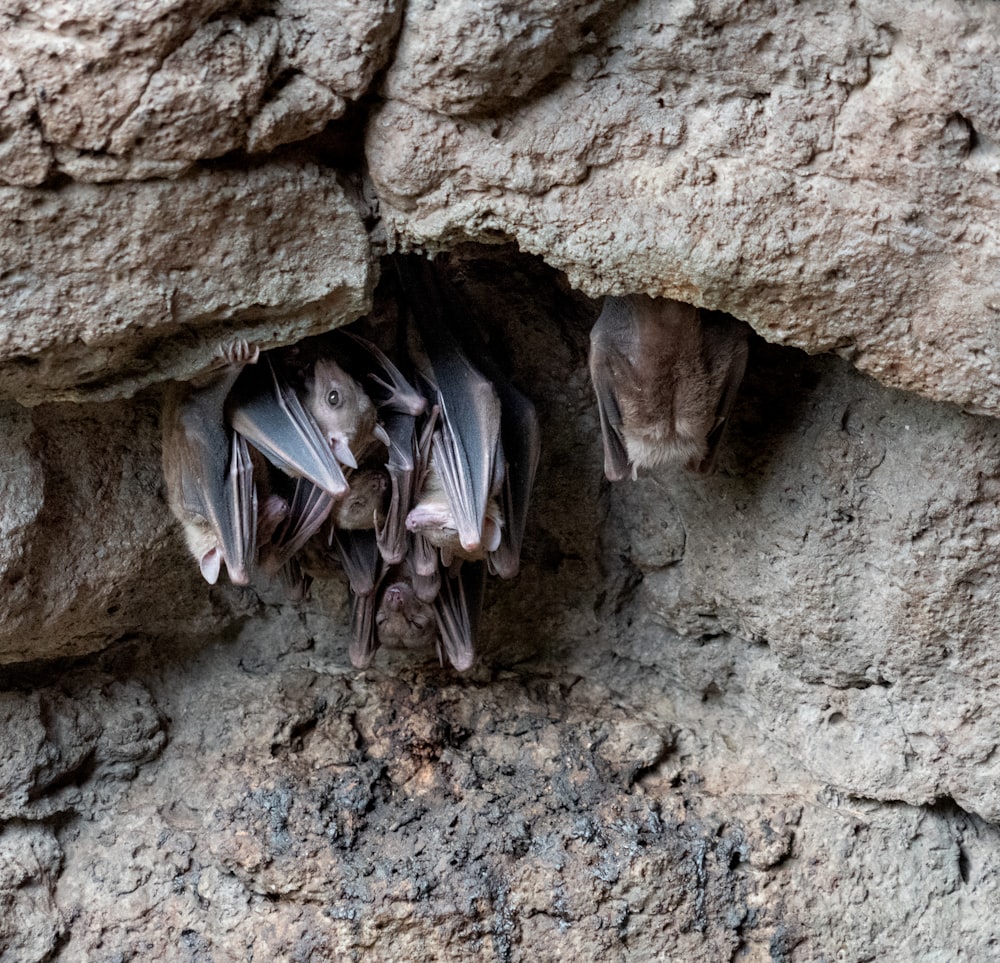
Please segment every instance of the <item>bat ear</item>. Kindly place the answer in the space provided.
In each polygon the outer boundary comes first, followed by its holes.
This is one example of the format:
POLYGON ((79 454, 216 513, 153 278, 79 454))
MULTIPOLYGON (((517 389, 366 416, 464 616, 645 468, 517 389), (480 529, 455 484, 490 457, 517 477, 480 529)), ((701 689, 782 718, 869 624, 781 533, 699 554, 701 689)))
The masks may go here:
POLYGON ((208 584, 213 585, 217 583, 221 568, 221 555, 217 548, 212 548, 201 557, 200 564, 200 569, 203 576, 208 584))

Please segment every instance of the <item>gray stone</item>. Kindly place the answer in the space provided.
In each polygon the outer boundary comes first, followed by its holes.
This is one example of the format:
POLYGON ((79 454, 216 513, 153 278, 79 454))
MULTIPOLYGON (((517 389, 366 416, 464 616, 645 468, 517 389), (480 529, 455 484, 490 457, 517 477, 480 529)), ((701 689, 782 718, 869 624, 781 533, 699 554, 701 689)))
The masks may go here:
POLYGON ((0 278, 0 394, 24 403, 120 397, 167 378, 187 378, 210 362, 220 343, 238 334, 266 346, 287 343, 356 318, 368 309, 371 288, 370 255, 361 221, 333 174, 312 166, 278 163, 246 170, 203 171, 180 179, 100 186, 79 184, 51 190, 0 189, 4 273, 0 278))
MULTIPOLYGON (((452 79, 424 70, 425 92, 389 100, 374 115, 367 132, 367 155, 389 237, 397 245, 453 246, 458 240, 510 239, 568 273, 571 283, 592 294, 645 291, 728 312, 751 323, 765 338, 815 352, 836 350, 884 382, 988 413, 999 412, 1000 290, 993 267, 1000 253, 997 223, 983 214, 1000 205, 1000 93, 983 65, 997 59, 1000 11, 993 3, 948 3, 919 11, 904 2, 868 2, 834 11, 817 4, 647 4, 624 7, 607 36, 595 36, 577 52, 570 68, 521 102, 485 115, 459 116, 442 112, 441 97, 460 104, 452 79)), ((475 98, 478 80, 474 75, 464 89, 475 98)))
POLYGON ((54 169, 81 180, 141 179, 178 173, 196 161, 247 148, 258 151, 306 137, 343 113, 347 101, 361 98, 376 72, 384 66, 399 19, 396 0, 330 4, 299 0, 276 4, 268 14, 227 9, 219 0, 152 0, 124 5, 100 0, 81 10, 77 3, 20 1, 0 13, 0 119, 3 135, 2 152, 10 160, 0 176, 8 184, 37 185, 54 169))

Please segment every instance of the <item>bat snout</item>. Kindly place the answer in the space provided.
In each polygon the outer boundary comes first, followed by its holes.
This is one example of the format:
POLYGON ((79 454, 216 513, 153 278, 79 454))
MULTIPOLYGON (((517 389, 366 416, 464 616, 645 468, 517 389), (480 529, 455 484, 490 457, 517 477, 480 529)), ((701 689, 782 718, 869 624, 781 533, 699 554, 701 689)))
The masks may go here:
POLYGON ((231 566, 227 561, 226 566, 230 581, 235 586, 246 586, 250 584, 251 578, 249 570, 246 566, 231 566))

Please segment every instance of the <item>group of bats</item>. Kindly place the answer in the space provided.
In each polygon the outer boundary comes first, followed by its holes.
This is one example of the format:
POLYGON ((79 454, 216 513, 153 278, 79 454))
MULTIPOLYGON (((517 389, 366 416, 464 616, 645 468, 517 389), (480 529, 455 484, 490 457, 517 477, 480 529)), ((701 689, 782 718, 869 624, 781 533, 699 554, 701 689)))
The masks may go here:
MULTIPOLYGON (((439 657, 461 671, 472 666, 486 573, 509 579, 517 574, 541 443, 535 407, 496 366, 476 334, 465 306, 432 262, 411 254, 395 258, 400 310, 397 364, 374 344, 344 329, 264 353, 240 340, 224 346, 214 367, 193 381, 171 384, 162 407, 163 463, 168 502, 205 579, 214 585, 224 565, 233 584, 248 585, 258 573, 279 578, 291 600, 306 598, 311 580, 343 570, 351 587, 353 628, 349 655, 355 667, 367 667, 379 646, 413 648, 436 645, 439 657)), ((637 295, 607 298, 591 334, 590 369, 598 402, 607 476, 612 481, 670 462, 700 473, 711 472, 723 429, 747 363, 747 327, 729 316, 706 313, 679 302, 637 295)))

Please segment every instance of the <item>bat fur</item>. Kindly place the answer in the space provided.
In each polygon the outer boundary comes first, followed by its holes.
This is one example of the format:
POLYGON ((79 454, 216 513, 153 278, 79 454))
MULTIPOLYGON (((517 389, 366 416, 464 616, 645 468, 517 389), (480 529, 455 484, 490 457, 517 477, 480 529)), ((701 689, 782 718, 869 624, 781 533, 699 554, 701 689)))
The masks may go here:
POLYGON ((614 482, 640 470, 672 463, 704 475, 713 470, 721 436, 745 369, 748 350, 746 325, 724 315, 702 311, 677 301, 635 295, 607 298, 591 333, 590 370, 598 403, 605 453, 605 475, 614 482))
POLYGON ((198 562, 201 573, 209 584, 215 584, 224 563, 233 584, 248 584, 255 553, 256 506, 249 452, 245 443, 228 428, 224 415, 225 399, 244 367, 257 361, 258 349, 239 339, 223 347, 213 369, 190 382, 171 384, 166 394, 162 416, 163 449, 162 458, 169 507, 182 526, 189 551, 198 562))

